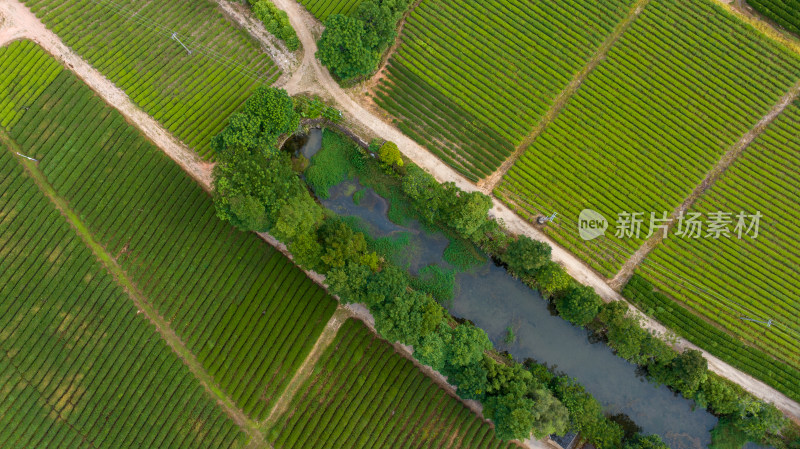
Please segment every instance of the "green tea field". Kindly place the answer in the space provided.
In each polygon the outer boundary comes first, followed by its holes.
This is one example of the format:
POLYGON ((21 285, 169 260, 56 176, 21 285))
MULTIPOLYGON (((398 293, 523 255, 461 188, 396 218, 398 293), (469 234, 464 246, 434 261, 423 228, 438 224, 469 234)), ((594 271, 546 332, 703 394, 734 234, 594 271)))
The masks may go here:
POLYGON ((443 448, 509 448, 518 446, 511 443, 504 443, 493 436, 494 432, 468 409, 442 390, 406 359, 396 354, 393 347, 375 335, 360 322, 350 319, 343 324, 334 341, 315 366, 313 374, 302 387, 287 411, 269 431, 269 438, 276 448, 320 447, 331 448, 387 448, 410 447, 443 448))
POLYGON ((496 191, 526 216, 559 212, 559 219, 545 230, 559 243, 576 254, 605 276, 611 277, 647 237, 650 212, 659 217, 676 209, 729 149, 763 117, 800 78, 800 57, 777 45, 710 2, 685 2, 674 0, 653 0, 607 55, 607 59, 594 70, 555 121, 534 142, 508 172, 496 191), (579 238, 577 221, 580 210, 588 208, 600 212, 612 225, 603 237, 587 242, 579 238), (614 223, 622 212, 642 212, 645 218, 640 236, 617 237, 614 223), (712 68, 707 61, 716 61, 712 68))
POLYGON ((788 31, 796 34, 800 34, 800 1, 796 0, 747 0, 747 3, 751 6, 758 12, 779 25, 788 31))
MULTIPOLYGON (((754 142, 712 188, 691 209, 706 216, 715 211, 736 211, 730 218, 732 238, 708 239, 667 239, 652 252, 638 270, 639 274, 653 283, 658 290, 674 298, 700 316, 749 345, 760 349, 797 370, 800 365, 800 325, 796 319, 800 310, 796 274, 800 259, 795 241, 800 231, 800 191, 797 184, 784 182, 800 173, 800 158, 796 150, 800 145, 800 102, 795 102, 754 142), (755 228, 739 239, 734 227, 738 221, 735 215, 741 211, 764 216, 759 221, 757 237, 753 238, 755 228), (742 320, 743 317, 765 322, 772 320, 770 328, 759 322, 742 320)), ((782 389, 792 391, 799 397, 798 382, 781 380, 782 389)), ((780 381, 783 376, 776 370, 767 376, 780 381)), ((751 368, 757 374, 764 375, 764 365, 751 368)), ((750 219, 744 223, 749 227, 750 219)))
POLYGON ((330 15, 337 14, 341 14, 346 15, 355 10, 355 8, 364 0, 300 0, 300 3, 312 14, 319 20, 324 22, 330 15))
POLYGON ((440 0, 423 0, 411 13, 401 36, 402 44, 393 57, 374 93, 375 101, 389 113, 402 131, 469 178, 475 181, 492 173, 536 125, 554 101, 557 95, 589 60, 601 44, 631 9, 632 0, 605 0, 598 3, 551 1, 533 3, 515 0, 509 2, 466 0, 451 2, 440 0))
MULTIPOLYGON (((23 153, 40 160, 39 168, 60 195, 66 199, 102 245, 119 263, 195 354, 206 369, 246 413, 262 419, 307 354, 335 309, 335 301, 281 254, 252 234, 239 232, 216 218, 211 199, 181 169, 127 124, 120 114, 109 107, 69 72, 56 68, 53 74, 36 78, 0 78, 9 93, 0 100, 1 119, 16 117, 8 132, 23 153), (26 97, 27 111, 14 99, 26 97)), ((22 40, 0 50, 0 64, 26 64, 29 71, 47 73, 38 67, 52 67, 52 59, 34 45, 22 40)))
POLYGON ((24 0, 26 5, 71 48, 127 93, 133 101, 204 158, 211 158, 210 139, 224 127, 224 121, 248 96, 255 87, 273 82, 279 73, 273 62, 246 33, 229 23, 211 0, 157 0, 144 3, 131 0, 24 0), (185 45, 193 52, 188 54, 181 44, 185 45))
POLYGON ((100 263, 59 212, 24 172, 20 161, 5 144, 0 145, 0 298, 0 365, 0 448, 66 447, 123 448, 239 448, 245 437, 224 414, 144 317, 139 315, 132 301, 100 263), (138 428, 151 428, 151 432, 130 432, 138 428))

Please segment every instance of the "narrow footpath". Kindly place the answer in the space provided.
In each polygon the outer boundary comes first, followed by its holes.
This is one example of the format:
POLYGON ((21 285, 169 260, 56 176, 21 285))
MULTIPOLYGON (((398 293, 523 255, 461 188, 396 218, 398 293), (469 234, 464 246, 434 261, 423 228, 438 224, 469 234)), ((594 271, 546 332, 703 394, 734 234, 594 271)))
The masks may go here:
MULTIPOLYGON (((18 0, 4 0, 0 5, 0 13, 6 22, 0 33, 0 46, 13 39, 27 38, 36 42, 76 73, 91 88, 120 112, 207 190, 211 188, 211 164, 201 161, 196 154, 164 129, 161 125, 134 105, 126 94, 68 48, 55 34, 50 31, 18 0)), ((460 188, 467 191, 481 190, 398 130, 367 111, 348 95, 333 79, 330 74, 315 58, 316 43, 309 24, 315 24, 315 19, 294 0, 274 0, 275 5, 286 12, 303 45, 303 58, 299 67, 283 87, 291 94, 304 93, 316 93, 333 100, 349 122, 361 130, 395 142, 407 157, 428 171, 441 182, 453 182, 460 188)), ((493 197, 494 206, 489 213, 496 218, 503 220, 509 231, 541 241, 551 246, 553 260, 563 265, 566 271, 579 282, 592 288, 606 301, 624 301, 623 297, 608 285, 606 281, 585 264, 493 197)), ((679 339, 676 347, 698 349, 704 354, 712 371, 737 383, 756 397, 772 403, 796 420, 800 420, 800 405, 773 388, 727 364, 683 339, 679 339)), ((644 326, 666 335, 668 329, 651 318, 643 316, 644 326)), ((258 234, 287 255, 286 247, 266 234, 258 234)), ((308 274, 319 283, 322 277, 315 273, 308 274)))

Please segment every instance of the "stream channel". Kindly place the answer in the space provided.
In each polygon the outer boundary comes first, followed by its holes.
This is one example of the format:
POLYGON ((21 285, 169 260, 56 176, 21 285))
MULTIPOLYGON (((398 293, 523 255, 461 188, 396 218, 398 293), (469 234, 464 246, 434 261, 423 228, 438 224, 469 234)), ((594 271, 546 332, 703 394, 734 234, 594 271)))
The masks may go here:
MULTIPOLYGON (((496 348, 508 351, 518 362, 530 357, 575 378, 602 404, 609 415, 625 414, 647 433, 659 434, 666 444, 673 449, 704 448, 711 444, 710 431, 718 420, 689 400, 647 380, 634 365, 616 356, 605 343, 589 341, 588 331, 572 325, 548 310, 548 304, 539 293, 512 277, 502 268, 488 260, 482 266, 456 275, 455 298, 447 307, 453 316, 468 319, 486 331, 496 348), (517 340, 510 345, 503 341, 508 326, 512 326, 517 340)), ((441 256, 450 241, 441 233, 427 232, 417 221, 401 227, 387 219, 388 202, 369 188, 357 205, 353 200, 353 192, 365 189, 355 180, 348 180, 330 189, 330 198, 321 201, 326 208, 342 216, 358 216, 374 238, 408 235, 406 262, 412 274, 431 263, 450 268, 441 256)), ((315 128, 299 150, 309 159, 321 146, 321 132, 315 128)))

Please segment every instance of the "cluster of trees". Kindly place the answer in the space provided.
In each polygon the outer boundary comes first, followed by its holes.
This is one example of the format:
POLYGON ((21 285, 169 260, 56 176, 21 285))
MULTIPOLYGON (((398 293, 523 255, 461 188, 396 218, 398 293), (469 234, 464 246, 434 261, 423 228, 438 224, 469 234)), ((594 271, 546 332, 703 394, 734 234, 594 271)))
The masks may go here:
MULTIPOLYGON (((375 318, 377 331, 386 339, 413 346, 416 359, 446 375, 462 397, 482 401, 486 416, 495 422, 497 435, 505 439, 521 439, 574 429, 600 449, 615 447, 664 447, 657 437, 637 437, 625 440, 622 427, 605 416, 599 403, 573 379, 553 374, 546 367, 532 363, 521 364, 486 353, 493 347, 484 331, 468 323, 455 323, 428 290, 418 288, 411 276, 370 249, 366 236, 338 217, 326 213, 312 197, 307 187, 292 169, 290 157, 277 149, 278 136, 298 130, 301 117, 323 110, 307 101, 295 101, 281 89, 259 88, 212 143, 219 161, 214 172, 214 197, 218 215, 245 230, 268 231, 288 246, 298 265, 325 274, 330 291, 345 301, 366 304, 375 318)), ((396 146, 385 144, 377 146, 382 168, 400 178, 401 189, 421 221, 448 231, 480 247, 506 265, 510 271, 541 291, 551 300, 562 317, 579 326, 589 326, 621 356, 648 369, 652 377, 724 417, 724 425, 751 440, 775 444, 785 421, 778 410, 746 394, 735 385, 709 374, 704 357, 697 351, 676 352, 660 339, 644 330, 628 313, 627 304, 619 302, 604 304, 593 290, 575 283, 550 257, 550 246, 526 237, 512 238, 487 214, 493 201, 479 192, 463 192, 452 183, 441 184, 417 166, 397 161, 396 146)), ((357 165, 378 164, 369 154, 354 148, 342 156, 357 165)))
POLYGON ((212 139, 212 147, 215 151, 218 162, 213 171, 214 203, 219 217, 244 230, 270 232, 280 239, 290 239, 317 226, 322 221, 322 211, 309 194, 303 183, 292 170, 289 155, 278 151, 277 144, 279 135, 295 132, 298 128, 301 116, 295 109, 295 103, 284 90, 261 87, 247 100, 240 111, 232 115, 226 128, 212 139))
POLYGON ((291 25, 287 13, 279 9, 269 0, 248 0, 254 14, 264 25, 267 31, 275 36, 284 42, 289 50, 294 51, 299 48, 300 42, 293 27, 291 25))
MULTIPOLYGON (((551 260, 550 246, 521 235, 515 239, 508 236, 495 221, 486 216, 492 202, 480 198, 480 194, 462 192, 451 183, 440 184, 431 176, 413 165, 406 168, 402 187, 422 219, 429 224, 453 231, 477 245, 505 264, 509 271, 537 289, 554 304, 560 316, 576 325, 590 327, 620 356, 647 369, 652 379, 671 388, 723 418, 721 424, 752 441, 769 444, 779 447, 786 445, 780 434, 788 423, 775 407, 754 398, 736 385, 709 372, 706 360, 699 351, 691 350, 678 353, 659 337, 644 329, 638 319, 630 315, 628 305, 622 302, 604 303, 593 289, 579 284, 570 277, 561 266, 551 260)), ((604 416, 600 404, 571 379, 557 377, 553 380, 546 377, 542 381, 568 409, 572 426, 597 447, 662 447, 658 437, 640 437, 624 442, 622 428, 604 416)))
POLYGON ((410 5, 411 0, 366 0, 357 6, 352 15, 333 14, 325 22, 325 29, 318 43, 317 57, 339 79, 345 81, 361 76, 368 75, 376 70, 383 54, 395 39, 397 23, 410 5))

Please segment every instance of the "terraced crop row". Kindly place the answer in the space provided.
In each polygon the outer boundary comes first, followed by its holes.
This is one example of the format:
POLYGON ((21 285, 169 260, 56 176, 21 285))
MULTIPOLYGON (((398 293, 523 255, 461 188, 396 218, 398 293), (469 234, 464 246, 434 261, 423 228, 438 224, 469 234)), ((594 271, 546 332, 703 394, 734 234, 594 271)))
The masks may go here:
POLYGON ((395 62, 389 62, 387 72, 393 81, 391 85, 385 84, 379 86, 374 94, 374 101, 394 116, 393 122, 407 135, 419 143, 426 146, 431 152, 474 182, 492 173, 514 150, 514 146, 507 140, 475 118, 402 65, 395 62), (426 89, 421 96, 418 89, 426 89))
POLYGON ((25 4, 70 47, 129 95, 133 101, 205 158, 211 158, 210 139, 222 129, 228 116, 246 99, 256 86, 273 82, 278 77, 277 68, 244 31, 233 28, 210 0, 155 0, 143 3, 132 0, 24 0, 25 4), (174 31, 178 34, 180 41, 191 49, 192 53, 188 54, 177 40, 170 39, 174 31))
POLYGON ((675 0, 653 0, 607 55, 607 59, 593 71, 556 120, 534 142, 504 178, 497 191, 518 203, 521 212, 533 215, 558 211, 559 219, 545 230, 557 241, 582 257, 601 273, 611 277, 647 236, 650 213, 672 213, 688 196, 724 153, 761 119, 800 78, 800 58, 759 33, 711 2, 686 2, 675 0), (587 243, 579 238, 577 223, 579 213, 584 207, 598 211, 613 223, 605 236, 587 243), (620 212, 643 212, 646 218, 640 238, 614 238, 614 224, 620 212))
POLYGON ((308 11, 318 19, 323 22, 331 15, 336 14, 341 14, 346 15, 355 10, 355 8, 364 0, 299 0, 301 4, 303 4, 308 11))
POLYGON ((787 30, 796 34, 800 34, 800 0, 747 0, 747 3, 757 11, 778 24, 787 30))
POLYGON ((403 30, 402 43, 376 92, 377 103, 386 109, 407 129, 412 130, 411 136, 430 149, 449 154, 444 160, 472 177, 482 177, 496 169, 538 122, 551 105, 557 95, 589 60, 601 43, 630 10, 632 0, 608 0, 592 3, 572 1, 548 1, 531 3, 526 1, 424 0, 412 12, 403 30), (449 102, 459 108, 451 115, 447 113, 449 102), (464 118, 450 121, 452 116, 464 118))
MULTIPOLYGON (((335 301, 278 252, 252 234, 237 231, 216 218, 212 200, 193 180, 129 125, 120 114, 108 107, 70 72, 63 71, 43 90, 9 132, 26 154, 40 160, 40 168, 61 196, 65 197, 100 243, 110 252, 215 379, 246 413, 262 419, 310 350, 335 308, 335 301)), ((20 42, 0 51, 0 62, 5 59, 20 42)), ((28 88, 18 83, 12 90, 28 88)), ((34 57, 38 49, 25 57, 34 57)))
POLYGON ((763 381, 795 400, 800 400, 800 370, 785 363, 731 334, 720 329, 705 318, 699 316, 660 292, 655 291, 652 284, 637 273, 625 287, 622 294, 635 305, 680 335, 735 367, 763 381))
POLYGON ((362 448, 504 448, 517 447, 512 443, 505 443, 495 438, 494 431, 455 399, 445 393, 409 361, 395 353, 393 347, 373 334, 361 322, 350 319, 343 324, 334 340, 315 366, 314 372, 300 389, 287 411, 270 430, 269 439, 276 448, 320 447, 357 449, 362 448))
POLYGON ((9 448, 229 448, 242 446, 246 436, 221 411, 181 361, 161 339, 159 334, 137 311, 133 303, 57 210, 25 173, 8 148, 0 144, 0 298, 0 369, 0 447, 9 448))
MULTIPOLYGON (((697 241, 669 240, 654 250, 639 271, 646 278, 652 281, 658 289, 687 305, 690 309, 751 345, 796 368, 800 368, 800 323, 796 320, 800 312, 800 291, 797 284, 797 268, 800 264, 800 255, 796 243, 800 230, 800 191, 796 181, 800 168, 800 102, 795 102, 758 138, 708 192, 697 201, 691 210, 705 214, 719 210, 758 212, 762 214, 757 238, 748 237, 718 240, 704 239, 697 241), (741 317, 774 321, 769 329, 762 324, 741 320, 741 317)), ((731 217, 734 227, 737 217, 731 217)))

